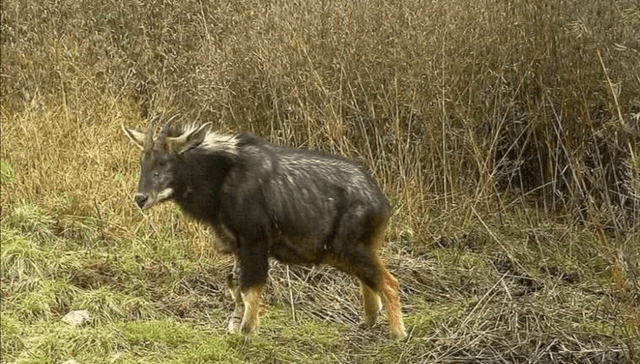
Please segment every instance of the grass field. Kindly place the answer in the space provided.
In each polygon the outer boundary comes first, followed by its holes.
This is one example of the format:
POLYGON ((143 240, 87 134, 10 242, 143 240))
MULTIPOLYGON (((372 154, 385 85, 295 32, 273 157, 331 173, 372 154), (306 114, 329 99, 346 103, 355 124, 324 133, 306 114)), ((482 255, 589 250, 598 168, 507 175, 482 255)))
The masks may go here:
POLYGON ((0 194, 1 252, 1 363, 210 363, 631 363, 640 361, 640 7, 637 1, 560 2, 556 1, 370 1, 159 1, 120 3, 112 0, 39 2, 9 0, 2 3, 0 194), (387 339, 386 318, 370 331, 360 330, 361 308, 357 281, 330 268, 272 265, 257 333, 247 336, 226 334, 226 320, 233 309, 224 284, 233 260, 214 251, 211 235, 169 203, 141 213, 131 200, 137 184, 138 151, 119 130, 122 123, 142 129, 151 115, 177 112, 184 121, 211 122, 223 132, 251 131, 281 145, 317 149, 354 158, 369 169, 390 198, 394 211, 383 256, 399 281, 408 339, 398 342, 387 339), (60 321, 70 310, 89 310, 93 319, 81 328, 60 321))

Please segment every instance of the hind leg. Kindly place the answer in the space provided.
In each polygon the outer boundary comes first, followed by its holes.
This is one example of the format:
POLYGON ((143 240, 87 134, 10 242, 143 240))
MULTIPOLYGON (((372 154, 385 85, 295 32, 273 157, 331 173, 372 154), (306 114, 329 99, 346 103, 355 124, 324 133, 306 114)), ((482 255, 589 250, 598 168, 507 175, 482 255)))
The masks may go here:
POLYGON ((387 308, 387 313, 390 327, 391 337, 395 339, 401 339, 406 337, 406 333, 403 321, 399 299, 398 285, 397 281, 380 262, 380 266, 382 270, 382 279, 377 289, 387 308))
POLYGON ((370 323, 375 323, 375 319, 378 311, 374 314, 374 307, 379 309, 379 306, 374 306, 374 302, 377 304, 376 300, 370 296, 373 294, 383 302, 387 310, 387 317, 389 322, 391 339, 401 339, 406 337, 406 333, 403 321, 399 297, 397 280, 389 273, 377 256, 372 261, 370 267, 364 266, 355 273, 368 286, 369 294, 369 308, 367 308, 367 303, 365 300, 365 324, 370 323))
POLYGON ((379 255, 379 250, 382 245, 385 230, 388 219, 388 213, 385 209, 363 208, 357 206, 342 217, 340 227, 333 246, 333 258, 328 260, 329 263, 346 272, 355 276, 360 280, 364 307, 364 319, 363 326, 372 326, 376 321, 379 314, 380 300, 386 306, 388 319, 390 327, 390 336, 395 339, 405 338, 406 334, 400 306, 397 280, 388 272, 379 255))
POLYGON ((390 334, 393 339, 400 339, 406 336, 400 305, 397 280, 388 272, 377 253, 377 252, 369 248, 363 248, 358 251, 352 251, 343 264, 338 265, 338 267, 350 267, 346 271, 356 276, 360 280, 363 299, 364 311, 364 320, 362 326, 367 327, 374 325, 378 317, 381 306, 381 301, 386 306, 388 319, 390 327, 390 334))
POLYGON ((364 315, 364 319, 361 325, 362 327, 367 328, 374 326, 377 321, 382 305, 381 299, 379 295, 365 284, 366 283, 360 282, 361 288, 361 292, 363 301, 364 315))

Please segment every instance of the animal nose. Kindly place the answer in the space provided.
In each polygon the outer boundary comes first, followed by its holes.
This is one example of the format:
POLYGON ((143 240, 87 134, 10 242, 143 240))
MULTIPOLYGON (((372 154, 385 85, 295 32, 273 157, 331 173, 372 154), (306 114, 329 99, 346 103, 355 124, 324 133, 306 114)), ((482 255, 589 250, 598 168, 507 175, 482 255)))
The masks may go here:
POLYGON ((135 201, 138 206, 138 207, 142 209, 146 203, 148 199, 149 198, 145 195, 140 194, 136 194, 134 198, 135 201))

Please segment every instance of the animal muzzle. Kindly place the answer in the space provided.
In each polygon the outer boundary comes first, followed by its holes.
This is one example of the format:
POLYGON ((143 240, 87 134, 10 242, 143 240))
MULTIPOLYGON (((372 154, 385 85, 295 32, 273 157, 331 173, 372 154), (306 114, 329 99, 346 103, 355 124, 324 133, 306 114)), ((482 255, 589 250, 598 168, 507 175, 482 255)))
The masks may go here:
POLYGON ((148 200, 149 199, 147 195, 140 194, 136 194, 134 198, 136 204, 140 209, 144 209, 145 206, 148 200))
POLYGON ((136 204, 139 208, 144 210, 149 208, 157 204, 172 198, 174 191, 172 188, 166 188, 157 193, 153 192, 149 193, 138 193, 134 196, 134 200, 136 204))

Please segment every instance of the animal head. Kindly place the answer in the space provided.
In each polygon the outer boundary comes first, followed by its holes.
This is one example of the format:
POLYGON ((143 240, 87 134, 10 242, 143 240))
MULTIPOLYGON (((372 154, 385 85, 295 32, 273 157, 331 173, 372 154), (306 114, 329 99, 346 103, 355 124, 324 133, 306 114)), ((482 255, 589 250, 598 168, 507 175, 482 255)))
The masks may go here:
POLYGON ((153 135, 153 120, 149 125, 145 133, 138 132, 123 125, 122 128, 124 132, 142 151, 140 159, 140 176, 138 190, 134 198, 136 205, 142 209, 148 209, 154 205, 172 198, 175 190, 174 183, 174 171, 184 154, 202 144, 211 126, 211 122, 194 129, 186 131, 179 135, 172 135, 171 125, 176 117, 172 117, 161 129, 155 139, 153 135))

